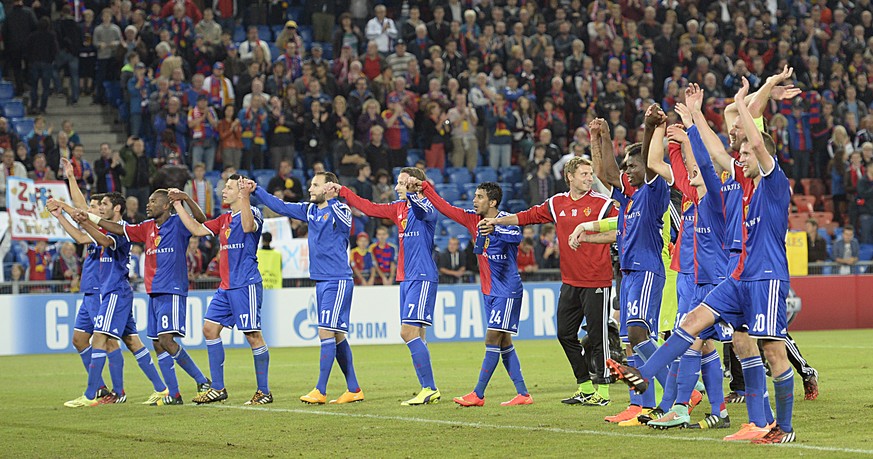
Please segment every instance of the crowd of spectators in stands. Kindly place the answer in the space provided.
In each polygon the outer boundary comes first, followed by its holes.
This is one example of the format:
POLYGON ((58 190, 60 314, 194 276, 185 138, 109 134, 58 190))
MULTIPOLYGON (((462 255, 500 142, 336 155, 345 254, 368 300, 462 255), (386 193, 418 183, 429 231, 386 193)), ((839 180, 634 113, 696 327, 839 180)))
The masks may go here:
MULTIPOLYGON (((122 189, 137 200, 131 218, 140 218, 151 189, 168 186, 184 187, 209 215, 220 211, 221 177, 236 171, 250 174, 271 192, 287 201, 307 200, 306 181, 315 171, 331 170, 359 194, 377 202, 390 202, 395 168, 420 163, 437 184, 453 170, 468 169, 472 181, 482 167, 520 170, 515 197, 532 206, 566 187, 560 170, 569 157, 589 155, 587 122, 594 117, 606 118, 618 152, 641 137, 641 117, 648 104, 659 103, 671 119, 688 83, 698 83, 706 90, 705 116, 726 142, 728 129, 721 112, 746 76, 755 88, 784 64, 795 68, 793 84, 803 90, 802 98, 766 101, 767 127, 777 144, 779 161, 794 181, 796 194, 809 194, 809 178, 821 187, 810 210, 830 212, 841 233, 825 231, 831 261, 858 259, 850 233, 862 244, 873 244, 873 10, 870 0, 797 0, 790 2, 747 0, 618 0, 384 0, 247 3, 241 0, 173 0, 162 4, 123 0, 62 2, 53 17, 52 4, 17 0, 7 8, 4 29, 6 66, 19 94, 26 90, 25 66, 30 70, 31 111, 43 112, 46 93, 64 93, 74 105, 82 93, 118 111, 131 137, 119 152, 77 139, 71 123, 56 134, 37 117, 33 132, 19 139, 0 118, 0 148, 4 148, 2 176, 57 177, 59 157, 71 157, 83 184, 96 191, 122 189), (24 54, 25 43, 38 39, 50 49, 24 54), (91 165, 82 156, 84 148, 100 150, 100 158, 91 165), (47 61, 54 74, 44 78, 47 61)), ((557 267, 558 251, 553 228, 544 227, 524 240, 519 258, 522 271, 557 267)), ((443 279, 461 279, 472 270, 456 242, 447 235, 439 260, 443 279)), ((362 254, 356 262, 356 282, 385 282, 393 277, 378 256, 368 261, 362 254)), ((362 251, 383 224, 356 213, 352 244, 362 251)), ((305 234, 305 224, 294 222, 295 235, 305 234)), ((387 227, 389 241, 396 231, 387 227)))

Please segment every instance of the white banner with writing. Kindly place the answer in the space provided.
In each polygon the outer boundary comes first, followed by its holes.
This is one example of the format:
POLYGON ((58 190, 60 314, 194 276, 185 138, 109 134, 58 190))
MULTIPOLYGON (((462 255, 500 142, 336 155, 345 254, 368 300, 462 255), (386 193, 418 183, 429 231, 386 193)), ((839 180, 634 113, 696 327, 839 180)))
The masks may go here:
POLYGON ((61 181, 43 181, 35 182, 28 178, 8 177, 7 182, 7 205, 9 216, 11 220, 11 232, 13 239, 58 241, 71 239, 55 218, 47 211, 45 206, 47 201, 52 198, 69 203, 71 199, 66 184, 61 181))
POLYGON ((264 220, 263 231, 272 233, 272 248, 282 254, 282 277, 286 279, 302 279, 309 278, 309 250, 307 238, 294 238, 288 218, 280 217, 276 218, 268 218, 264 220))

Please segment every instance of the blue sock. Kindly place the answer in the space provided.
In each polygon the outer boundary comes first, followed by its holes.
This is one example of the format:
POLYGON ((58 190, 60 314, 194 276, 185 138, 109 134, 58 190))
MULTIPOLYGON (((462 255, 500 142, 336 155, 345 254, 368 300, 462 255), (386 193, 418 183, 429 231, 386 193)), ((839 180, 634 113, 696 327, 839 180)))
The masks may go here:
POLYGON ((766 390, 765 372, 760 355, 740 360, 742 366, 746 389, 746 402, 749 419, 749 422, 759 427, 764 427, 768 424, 765 420, 765 416, 764 412, 765 408, 764 394, 766 390))
MULTIPOLYGON (((80 352, 80 357, 82 361, 86 371, 86 373, 90 373, 90 365, 91 361, 92 347, 88 346, 87 348, 80 352)), ((101 373, 98 385, 98 389, 105 386, 105 382, 104 382, 101 373)))
POLYGON ((96 398, 96 393, 99 388, 103 386, 101 376, 106 363, 107 355, 105 350, 98 349, 91 352, 91 360, 89 368, 88 384, 84 395, 88 398, 92 400, 96 398))
POLYGON ((360 387, 356 377, 356 373, 354 368, 352 351, 348 339, 344 339, 336 345, 336 360, 340 367, 346 378, 347 386, 349 392, 360 392, 360 387))
POLYGON ((689 348, 680 359, 679 373, 677 379, 677 403, 681 403, 687 405, 690 403, 690 399, 699 377, 698 375, 701 369, 701 352, 689 348))
POLYGON ((120 348, 118 348, 111 352, 107 353, 107 359, 109 363, 109 369, 114 391, 118 395, 124 394, 123 368, 124 364, 124 359, 120 348))
MULTIPOLYGON (((774 420, 774 414, 770 404, 769 391, 765 390, 764 397, 764 417, 767 425, 773 424, 774 420)), ((765 379, 765 387, 766 385, 766 377, 765 379)))
POLYGON ((144 347, 137 351, 132 352, 139 366, 143 372, 152 383, 155 391, 161 392, 167 389, 166 385, 162 381, 154 364, 148 348, 144 347))
POLYGON ((336 357, 337 347, 335 338, 321 339, 320 364, 320 369, 318 381, 316 387, 322 394, 327 394, 326 388, 333 364, 336 357))
MULTIPOLYGON (((638 394, 633 390, 629 390, 630 396, 630 404, 632 405, 643 406, 642 396, 638 394)), ((629 366, 637 367, 638 362, 637 358, 635 355, 627 356, 627 361, 629 366)))
POLYGON ((484 392, 500 360, 501 352, 500 346, 486 345, 486 350, 479 376, 478 381, 474 389, 474 391, 479 398, 484 398, 484 392))
POLYGON ((426 345, 420 338, 417 337, 406 343, 410 351, 414 366, 420 382, 421 387, 436 390, 435 383, 434 383, 429 351, 426 345))
POLYGON ((252 350, 253 354, 258 390, 265 394, 269 394, 270 392, 268 382, 268 373, 270 357, 268 347, 265 345, 252 350))
POLYGON ((789 432, 793 431, 792 422, 793 409, 794 401, 793 397, 794 383, 794 373, 793 368, 789 367, 784 373, 774 378, 774 386, 776 401, 776 417, 778 426, 785 432, 789 432))
POLYGON ((210 373, 212 381, 211 387, 217 390, 225 389, 224 372, 225 352, 222 340, 220 337, 215 339, 206 340, 210 373))
POLYGON ((645 363, 638 361, 640 365, 638 368, 643 377, 650 380, 660 372, 665 370, 671 363, 682 355, 695 341, 695 337, 680 327, 676 327, 668 340, 652 354, 648 356, 645 363))
POLYGON ((507 348, 501 348, 502 360, 505 367, 515 387, 518 394, 523 395, 529 395, 523 376, 521 368, 520 361, 514 348, 514 345, 507 348))
POLYGON ((171 357, 183 368, 183 370, 187 373, 194 379, 197 384, 202 384, 208 381, 207 380, 199 368, 193 361, 183 347, 179 344, 179 349, 177 353, 171 357))
POLYGON ((727 415, 723 389, 723 375, 719 356, 716 351, 713 351, 702 357, 701 364, 701 375, 711 407, 711 414, 718 415, 723 417, 727 415))
POLYGON ((668 374, 666 386, 664 386, 664 390, 660 404, 658 406, 661 410, 665 412, 669 411, 676 400, 677 381, 679 365, 679 361, 675 359, 668 370, 668 374))
MULTIPOLYGON (((658 346, 655 340, 651 339, 643 342, 634 347, 634 350, 638 357, 637 361, 645 363, 656 353, 658 346)), ((670 362, 669 362, 662 368, 658 369, 654 369, 654 377, 662 387, 666 387, 670 362)))
POLYGON ((158 355, 158 365, 161 371, 163 378, 166 383, 169 395, 174 397, 179 395, 180 391, 175 370, 175 362, 168 352, 166 351, 158 355))

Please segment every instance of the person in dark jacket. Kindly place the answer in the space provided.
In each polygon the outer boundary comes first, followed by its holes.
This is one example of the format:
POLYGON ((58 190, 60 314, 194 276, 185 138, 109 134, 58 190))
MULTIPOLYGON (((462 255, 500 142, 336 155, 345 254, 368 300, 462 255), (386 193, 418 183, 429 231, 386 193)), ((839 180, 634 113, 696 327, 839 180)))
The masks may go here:
POLYGON ((53 72, 53 63, 59 51, 58 43, 51 26, 51 19, 42 16, 39 21, 37 31, 31 33, 27 38, 28 48, 27 57, 31 88, 30 93, 30 110, 36 114, 45 112, 48 100, 53 72), (37 86, 41 81, 43 91, 37 107, 38 93, 37 86))
POLYGON ((6 55, 6 63, 10 67, 13 76, 16 95, 21 95, 24 89, 25 78, 23 65, 26 51, 30 48, 28 44, 28 38, 30 34, 37 30, 37 20, 33 11, 24 5, 23 0, 15 0, 8 11, 3 26, 2 33, 6 55))
POLYGON ((93 163, 95 175, 97 193, 119 192, 122 188, 121 177, 125 175, 125 168, 118 152, 113 152, 108 142, 100 145, 100 158, 93 163))
POLYGON ((78 101, 80 89, 79 82, 79 54, 82 43, 82 32, 79 26, 71 15, 71 7, 65 4, 61 11, 61 16, 55 23, 54 30, 59 42, 59 50, 54 62, 53 69, 54 91, 59 93, 63 91, 61 72, 65 67, 70 80, 70 92, 68 101, 69 105, 75 105, 78 101))

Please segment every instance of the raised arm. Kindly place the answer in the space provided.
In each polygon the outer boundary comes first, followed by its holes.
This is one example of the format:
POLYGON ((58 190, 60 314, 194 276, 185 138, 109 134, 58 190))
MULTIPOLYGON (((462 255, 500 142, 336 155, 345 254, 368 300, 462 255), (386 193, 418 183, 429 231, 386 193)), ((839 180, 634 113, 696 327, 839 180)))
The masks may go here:
POLYGON ((428 182, 421 182, 413 177, 409 179, 421 186, 423 194, 438 211, 452 220, 466 226, 470 221, 471 216, 474 220, 474 225, 478 219, 475 215, 469 214, 463 210, 450 204, 438 194, 433 186, 428 182))
POLYGON ((346 200, 349 205, 356 208, 365 214, 371 217, 391 219, 392 221, 396 221, 396 217, 394 214, 394 208, 393 204, 377 204, 360 197, 347 187, 343 186, 341 187, 337 184, 327 183, 325 187, 331 187, 338 190, 338 195, 346 200))
MULTIPOLYGON (((785 65, 781 73, 769 77, 758 91, 750 95, 746 95, 743 99, 749 110, 753 119, 758 119, 762 116, 767 103, 770 99, 777 100, 790 99, 795 97, 801 93, 801 90, 797 88, 792 84, 778 86, 783 82, 788 80, 791 76, 793 69, 785 65)), ((739 115, 738 110, 737 99, 725 108, 724 113, 726 125, 729 129, 734 125, 739 115)))
MULTIPOLYGON (((721 168, 732 172, 734 160, 727 152, 721 140, 709 125, 708 121, 705 117, 702 112, 703 90, 696 84, 692 84, 686 91, 686 105, 691 112, 692 120, 713 162, 718 163, 721 168)), ((686 129, 691 127, 686 124, 686 129)), ((699 158, 697 163, 701 164, 699 158)))
POLYGON ((72 204, 76 209, 87 210, 88 208, 88 204, 78 185, 73 167, 69 160, 65 158, 61 158, 61 163, 60 164, 68 183, 72 204))
POLYGON ((102 247, 113 248, 115 247, 115 239, 112 238, 102 233, 99 229, 90 219, 88 213, 83 210, 75 210, 72 215, 74 219, 89 236, 91 240, 102 247))
POLYGON ((769 174, 775 166, 774 160, 765 147, 762 135, 755 124, 754 120, 745 103, 744 98, 749 88, 749 83, 747 79, 743 78, 742 86, 737 95, 737 106, 742 129, 743 129, 751 148, 757 159, 763 175, 769 174))
MULTIPOLYGON (((613 149, 612 139, 605 120, 601 119, 594 119, 588 130, 595 129, 599 132, 598 138, 600 139, 598 153, 598 158, 592 163, 600 167, 593 170, 603 184, 611 187, 620 189, 622 188, 620 172, 613 149)), ((594 141, 592 143, 592 155, 595 155, 594 141)))
POLYGON ((490 235, 492 238, 512 244, 519 244, 523 239, 522 233, 519 226, 511 225, 496 225, 494 230, 490 235))
POLYGON ((173 201, 173 205, 176 210, 179 217, 187 229, 195 236, 213 236, 213 233, 201 223, 197 222, 185 209, 182 201, 173 201))
POLYGON ((688 134, 691 144, 692 155, 697 163, 700 172, 705 185, 706 191, 720 195, 720 190, 722 183, 715 170, 705 143, 703 141, 696 125, 692 125, 688 130, 688 134))
POLYGON ((308 203, 288 203, 270 194, 262 187, 256 185, 254 196, 263 204, 268 208, 277 213, 291 218, 305 222, 307 221, 306 210, 308 203))
POLYGON ((407 194, 407 198, 411 204, 410 209, 419 220, 426 221, 435 221, 437 218, 437 211, 431 202, 425 198, 422 194, 416 192, 407 194))
POLYGON ((174 188, 170 188, 168 191, 168 197, 172 202, 177 200, 182 201, 187 205, 191 212, 192 217, 199 223, 203 223, 207 220, 206 216, 195 200, 190 197, 189 195, 178 189, 174 188))
POLYGON ((239 199, 241 200, 240 217, 241 223, 244 233, 255 233, 258 229, 258 223, 255 219, 250 200, 251 193, 256 185, 254 181, 249 179, 246 179, 239 181, 239 199))
MULTIPOLYGON (((644 179, 646 183, 649 183, 657 177, 657 173, 648 167, 649 161, 649 154, 653 139, 656 139, 656 132, 660 126, 666 122, 666 116, 657 104, 652 104, 648 109, 645 115, 645 126, 644 137, 641 152, 643 163, 647 165, 646 175, 644 179)), ((661 137, 660 143, 663 144, 663 137, 661 137)))
POLYGON ((47 202, 46 207, 68 234, 79 244, 88 244, 92 242, 88 234, 84 232, 72 224, 67 218, 63 216, 63 208, 59 204, 61 202, 51 199, 47 202))
MULTIPOLYGON (((663 178, 670 184, 674 184, 674 174, 671 166, 675 167, 673 163, 673 154, 670 155, 671 162, 669 165, 664 159, 665 153, 663 144, 666 131, 666 127, 662 125, 656 128, 654 132, 647 162, 647 168, 663 178)), ((672 145, 676 142, 670 141, 672 151, 672 145)))

